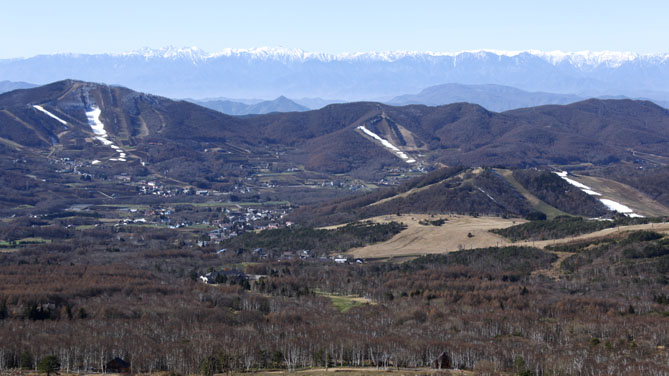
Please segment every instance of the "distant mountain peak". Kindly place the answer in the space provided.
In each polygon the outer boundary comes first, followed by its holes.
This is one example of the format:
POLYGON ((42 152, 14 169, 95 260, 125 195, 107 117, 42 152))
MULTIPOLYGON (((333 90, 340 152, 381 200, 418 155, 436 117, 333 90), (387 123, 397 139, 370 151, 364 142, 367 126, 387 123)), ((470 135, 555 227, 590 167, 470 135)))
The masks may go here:
POLYGON ((570 93, 582 96, 617 95, 663 99, 669 97, 669 53, 645 54, 612 51, 548 52, 535 50, 517 51, 475 50, 455 52, 408 51, 383 51, 330 54, 280 47, 264 47, 245 49, 227 49, 212 53, 196 47, 179 47, 169 46, 158 49, 145 48, 127 53, 84 55, 70 54, 42 55, 31 58, 0 60, 0 76, 7 80, 44 83, 65 77, 74 77, 88 81, 107 82, 171 97, 275 98, 279 93, 292 98, 310 97, 337 98, 348 100, 362 100, 374 98, 388 98, 445 82, 456 82, 470 84, 500 84, 534 92, 570 93))
POLYGON ((625 51, 584 51, 568 52, 557 50, 552 51, 532 50, 502 50, 486 49, 464 50, 452 52, 414 51, 399 50, 383 51, 347 52, 336 54, 320 52, 310 52, 297 48, 273 47, 240 48, 226 48, 218 52, 210 53, 195 46, 187 47, 177 47, 170 45, 165 47, 154 49, 146 47, 136 50, 119 54, 123 56, 142 56, 146 58, 160 58, 171 59, 186 58, 192 60, 205 60, 226 57, 243 57, 267 60, 289 60, 304 61, 309 60, 328 61, 375 60, 391 62, 406 58, 452 57, 452 58, 473 57, 481 59, 498 58, 504 57, 509 58, 536 57, 556 65, 566 62, 576 66, 596 66, 604 64, 610 67, 617 67, 624 63, 639 60, 651 60, 657 62, 663 62, 669 60, 669 53, 643 54, 625 51))

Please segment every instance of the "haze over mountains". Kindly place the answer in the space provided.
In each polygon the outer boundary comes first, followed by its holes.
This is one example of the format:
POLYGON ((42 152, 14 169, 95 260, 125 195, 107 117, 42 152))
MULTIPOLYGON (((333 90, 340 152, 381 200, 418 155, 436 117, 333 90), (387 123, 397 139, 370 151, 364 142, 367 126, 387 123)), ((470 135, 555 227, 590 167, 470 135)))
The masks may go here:
POLYGON ((203 106, 226 114, 233 115, 266 114, 276 112, 295 112, 308 111, 309 108, 301 105, 283 96, 281 96, 273 100, 265 101, 260 101, 253 103, 245 103, 229 100, 193 100, 193 102, 203 106))
POLYGON ((207 53, 195 48, 169 48, 155 50, 147 49, 121 54, 82 55, 78 54, 43 55, 27 58, 0 60, 0 77, 6 80, 31 82, 41 84, 74 77, 82 80, 124 85, 143 91, 176 98, 230 97, 235 98, 275 98, 282 95, 292 98, 316 97, 354 100, 376 98, 391 98, 449 82, 465 84, 491 84, 511 86, 526 91, 572 94, 584 97, 621 95, 665 100, 669 99, 669 54, 642 54, 611 52, 578 52, 572 53, 529 51, 515 52, 476 51, 451 53, 407 52, 380 52, 333 55, 278 48, 265 48, 242 50, 228 49, 218 53, 207 53))
POLYGON ((0 81, 0 94, 6 92, 18 89, 22 89, 35 87, 39 85, 37 85, 25 82, 16 82, 10 81, 4 80, 6 81, 0 81))
POLYGON ((512 109, 550 104, 568 104, 587 99, 575 95, 538 92, 529 92, 507 86, 487 84, 483 85, 467 85, 451 83, 429 87, 414 95, 409 94, 396 97, 389 101, 388 104, 397 105, 422 104, 432 106, 437 106, 451 103, 464 102, 478 104, 491 111, 500 112, 512 109))

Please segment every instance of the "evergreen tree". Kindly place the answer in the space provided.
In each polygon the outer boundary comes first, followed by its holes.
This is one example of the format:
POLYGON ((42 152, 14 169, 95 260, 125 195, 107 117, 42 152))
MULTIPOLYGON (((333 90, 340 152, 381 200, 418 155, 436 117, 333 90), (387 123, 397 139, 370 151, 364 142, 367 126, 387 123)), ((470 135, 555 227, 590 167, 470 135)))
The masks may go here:
POLYGON ((57 373, 60 368, 60 363, 58 357, 54 355, 50 355, 45 357, 40 360, 37 366, 38 373, 46 373, 47 376, 53 373, 57 373))

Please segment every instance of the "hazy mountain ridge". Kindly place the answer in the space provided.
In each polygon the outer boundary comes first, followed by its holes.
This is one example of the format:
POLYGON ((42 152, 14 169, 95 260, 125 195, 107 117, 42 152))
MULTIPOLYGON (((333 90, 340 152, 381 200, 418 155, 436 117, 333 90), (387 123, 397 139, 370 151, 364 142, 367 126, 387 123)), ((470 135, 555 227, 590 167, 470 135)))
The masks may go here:
POLYGON ((394 96, 419 91, 427 87, 448 82, 468 84, 496 84, 516 87, 523 90, 578 94, 586 96, 617 95, 669 100, 669 54, 646 55, 611 52, 586 52, 572 53, 531 51, 517 52, 476 51, 453 53, 392 52, 356 53, 335 55, 306 52, 299 50, 265 48, 245 50, 229 50, 211 54, 192 48, 185 49, 168 48, 159 50, 145 50, 122 54, 81 55, 77 54, 43 55, 28 58, 0 60, 0 76, 6 79, 42 83, 73 77, 88 81, 114 83, 170 97, 254 97, 269 98, 284 95, 294 98, 307 97, 342 98, 348 100, 394 96))
POLYGON ((230 115, 266 114, 276 112, 301 112, 311 110, 308 108, 299 104, 294 101, 283 96, 281 96, 273 100, 262 101, 254 104, 249 104, 227 100, 191 100, 195 103, 208 108, 230 115))
POLYGON ((586 99, 575 95, 538 92, 529 92, 507 86, 487 84, 483 85, 466 85, 453 83, 429 87, 416 94, 408 94, 393 98, 388 104, 397 105, 422 104, 432 106, 436 106, 460 102, 465 102, 477 104, 491 111, 500 112, 512 109, 550 104, 568 104, 586 99))
POLYGON ((25 82, 2 81, 1 81, 0 82, 0 94, 11 91, 19 89, 23 89, 36 87, 37 85, 25 82))

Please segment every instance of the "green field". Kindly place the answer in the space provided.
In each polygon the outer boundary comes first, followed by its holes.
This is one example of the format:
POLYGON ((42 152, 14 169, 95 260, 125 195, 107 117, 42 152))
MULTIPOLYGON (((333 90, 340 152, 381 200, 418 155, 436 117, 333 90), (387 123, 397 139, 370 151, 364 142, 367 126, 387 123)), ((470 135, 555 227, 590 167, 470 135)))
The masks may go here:
POLYGON ((13 242, 4 241, 0 241, 0 247, 8 247, 20 245, 33 244, 46 244, 51 243, 51 240, 38 237, 27 237, 29 238, 25 238, 17 240, 13 242))
POLYGON ((340 312, 345 313, 350 310, 350 309, 368 304, 375 304, 371 300, 355 295, 347 295, 345 296, 322 292, 323 291, 315 291, 317 295, 326 297, 330 299, 333 306, 339 310, 340 312))

